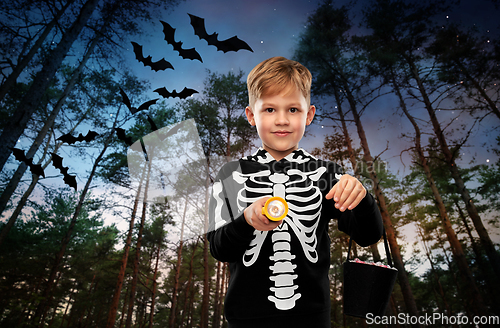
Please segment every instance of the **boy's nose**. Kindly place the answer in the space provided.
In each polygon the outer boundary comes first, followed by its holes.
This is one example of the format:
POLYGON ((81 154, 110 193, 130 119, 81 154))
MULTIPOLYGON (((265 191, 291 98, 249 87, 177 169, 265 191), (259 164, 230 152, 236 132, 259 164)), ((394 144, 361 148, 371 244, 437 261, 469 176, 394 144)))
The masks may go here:
POLYGON ((286 114, 287 113, 279 112, 278 112, 276 117, 275 124, 278 125, 287 125, 289 123, 288 118, 286 114))

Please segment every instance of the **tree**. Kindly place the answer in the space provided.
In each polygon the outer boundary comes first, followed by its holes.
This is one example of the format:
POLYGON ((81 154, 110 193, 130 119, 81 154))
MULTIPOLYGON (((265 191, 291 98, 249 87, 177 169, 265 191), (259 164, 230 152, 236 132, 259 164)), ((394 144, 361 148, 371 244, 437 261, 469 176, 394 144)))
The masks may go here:
MULTIPOLYGON (((148 198, 149 175, 151 167, 148 160, 143 167, 139 167, 141 172, 136 185, 133 205, 131 212, 128 231, 126 239, 119 272, 116 281, 116 286, 114 291, 110 309, 107 318, 107 327, 114 327, 127 266, 134 229, 135 221, 141 198, 143 199, 142 205, 141 226, 143 229, 145 223, 148 198)), ((152 132, 152 127, 148 120, 151 115, 155 117, 158 125, 167 125, 175 122, 174 109, 163 106, 155 111, 151 110, 149 114, 142 114, 137 115, 135 124, 130 129, 131 139, 138 140, 152 132)), ((133 189, 131 185, 130 177, 124 178, 126 174, 122 171, 126 169, 127 163, 127 156, 128 144, 117 152, 111 153, 103 160, 108 163, 103 169, 100 174, 104 177, 109 180, 133 189)), ((135 284, 137 284, 138 267, 139 263, 142 234, 142 230, 140 230, 138 236, 136 254, 134 262, 134 268, 135 284)), ((127 320, 131 325, 133 305, 133 298, 129 303, 129 308, 127 320)), ((131 286, 130 297, 135 297, 135 287, 131 286)), ((144 154, 141 152, 134 155, 144 158, 144 154)))
POLYGON ((371 29, 373 46, 377 47, 398 58, 405 66, 415 83, 425 108, 430 118, 434 133, 438 141, 456 185, 466 206, 467 211, 473 222, 480 237, 483 246, 497 274, 500 274, 500 257, 493 244, 486 230, 472 198, 461 176, 455 160, 457 154, 450 147, 438 118, 423 77, 419 65, 422 58, 419 50, 429 39, 428 27, 434 14, 443 10, 440 3, 432 3, 428 5, 407 4, 403 1, 377 0, 370 5, 370 9, 365 11, 364 18, 367 27, 371 29))
MULTIPOLYGON (((54 254, 59 250, 61 238, 65 235, 78 201, 77 197, 66 188, 53 191, 48 190, 41 205, 34 207, 33 212, 22 221, 17 222, 8 237, 2 252, 1 263, 3 280, 2 285, 3 296, 0 305, 0 326, 28 326, 40 297, 40 292, 43 286, 42 282, 48 278, 49 272, 45 269, 50 267, 54 254)), ((91 288, 96 307, 103 298, 96 293, 95 282, 102 279, 100 285, 105 291, 107 287, 104 278, 109 262, 105 258, 112 252, 116 244, 117 230, 114 226, 103 227, 103 221, 99 211, 102 204, 102 199, 88 196, 79 214, 79 219, 74 228, 73 237, 68 246, 67 266, 62 267, 58 276, 58 285, 53 294, 55 306, 49 316, 49 321, 58 320, 56 309, 66 303, 68 297, 76 301, 80 300, 79 291, 85 294, 85 302, 89 296, 89 284, 94 281, 91 288)))
MULTIPOLYGON (((17 59, 17 64, 13 64, 9 59, 9 61, 14 66, 10 67, 12 71, 0 85, 0 101, 2 101, 6 95, 15 84, 23 71, 33 59, 44 43, 50 34, 70 5, 76 1, 73 0, 67 0, 60 9, 56 7, 54 8, 50 8, 50 2, 46 3, 49 8, 48 13, 54 9, 55 13, 53 17, 43 29, 42 33, 40 34, 27 53, 20 53, 17 59)), ((25 42, 23 45, 23 49, 28 48, 33 40, 31 37, 27 37, 25 42)), ((12 2, 4 9, 11 14, 12 6, 12 2)), ((25 4, 20 4, 22 8, 16 8, 15 11, 24 10, 25 4)), ((11 29, 4 29, 8 31, 11 29)), ((17 38, 17 35, 13 36, 17 38)))
POLYGON ((28 91, 12 114, 9 120, 10 124, 6 125, 1 135, 5 141, 0 147, 0 169, 3 168, 14 146, 26 127, 33 114, 38 107, 48 87, 52 82, 58 70, 79 36, 85 39, 84 33, 86 24, 91 25, 91 31, 97 31, 95 38, 99 39, 99 47, 100 55, 107 59, 108 55, 117 51, 102 51, 112 43, 115 50, 115 39, 124 34, 134 34, 140 32, 138 20, 143 19, 149 19, 156 8, 169 8, 178 2, 174 0, 166 2, 154 0, 137 2, 128 0, 106 2, 99 8, 100 0, 87 0, 80 9, 78 16, 74 18, 69 28, 64 31, 62 36, 56 47, 50 51, 43 64, 41 70, 36 73, 28 91), (90 20, 96 11, 99 15, 95 21, 90 20), (124 21, 122 17, 129 17, 124 21))
POLYGON ((58 271, 73 233, 73 230, 76 224, 86 196, 96 172, 97 168, 107 149, 111 141, 111 139, 119 117, 119 111, 118 109, 112 127, 104 142, 104 146, 94 162, 91 172, 83 189, 80 194, 80 197, 74 213, 66 233, 62 240, 60 249, 55 256, 50 275, 48 279, 42 295, 42 300, 38 306, 34 316, 34 322, 43 327, 47 311, 51 301, 52 293, 52 289, 55 282, 56 275, 58 271))
MULTIPOLYGON (((415 164, 421 167, 424 171, 427 183, 432 191, 435 203, 438 209, 443 228, 449 241, 454 255, 454 259, 458 265, 459 271, 464 283, 464 287, 468 293, 465 299, 485 313, 486 308, 466 258, 461 244, 452 226, 444 203, 435 181, 422 146, 421 136, 422 134, 420 128, 415 119, 410 113, 408 109, 403 95, 401 86, 404 85, 396 76, 395 70, 397 63, 395 58, 380 52, 378 48, 371 48, 370 35, 363 40, 363 45, 367 49, 373 64, 374 72, 381 76, 382 80, 390 84, 393 91, 399 100, 399 107, 411 123, 415 131, 414 144, 414 152, 416 157, 415 164)), ((432 262, 429 255, 428 256, 432 266, 432 262)), ((403 81, 408 77, 402 77, 403 81)))
POLYGON ((489 38, 478 36, 471 31, 465 31, 455 24, 451 24, 445 28, 439 28, 435 33, 435 38, 431 44, 425 50, 433 56, 440 65, 439 78, 445 82, 457 85, 463 89, 468 97, 472 98, 475 102, 471 108, 471 112, 475 109, 477 105, 491 112, 500 120, 500 111, 498 108, 498 99, 494 96, 498 94, 498 84, 496 83, 500 77, 497 68, 498 61, 495 52, 496 50, 490 42, 489 38))
MULTIPOLYGON (((116 95, 118 88, 117 84, 114 80, 114 71, 94 72, 80 76, 80 70, 84 67, 80 64, 75 72, 68 72, 71 74, 70 82, 66 86, 62 94, 58 96, 56 104, 45 121, 44 125, 38 132, 35 139, 26 154, 26 158, 33 158, 35 154, 45 142, 44 154, 41 160, 48 155, 52 135, 48 132, 64 129, 61 134, 73 133, 78 126, 85 122, 102 122, 102 112, 107 110, 107 106, 112 106, 118 103, 116 95), (65 126, 65 121, 59 122, 56 119, 62 109, 65 114, 73 116, 73 120, 69 121, 70 126, 65 126), (77 81, 79 81, 76 90, 73 89, 77 81), (74 95, 69 95, 71 89, 74 95), (75 104, 75 97, 79 99, 75 104)), ((27 165, 22 161, 0 196, 0 214, 6 208, 8 201, 12 199, 14 193, 26 171, 27 165)), ((11 216, 8 223, 2 230, 0 236, 0 245, 14 223, 19 213, 23 208, 27 199, 39 181, 40 177, 33 174, 32 182, 16 206, 16 210, 11 216)), ((63 145, 63 141, 56 141, 56 144, 52 150, 53 153, 57 153, 57 150, 63 145)), ((44 170, 51 162, 50 157, 43 165, 44 170)), ((132 77, 126 77, 122 82, 132 79, 132 77)))
POLYGON ((348 7, 334 8, 330 2, 324 2, 308 19, 308 27, 300 39, 295 57, 308 68, 329 87, 336 88, 343 92, 356 126, 362 149, 364 161, 368 166, 367 170, 373 183, 375 196, 378 202, 395 265, 399 272, 399 280, 404 297, 408 312, 417 317, 418 312, 396 239, 392 221, 387 206, 386 202, 374 164, 374 159, 371 154, 366 135, 363 127, 359 108, 360 104, 356 94, 366 82, 361 73, 361 60, 354 50, 347 35, 352 26, 348 16, 348 7))
POLYGON ((159 270, 159 263, 162 251, 165 247, 167 232, 165 229, 165 225, 171 222, 172 219, 169 212, 168 204, 154 204, 151 210, 151 214, 154 220, 146 231, 145 236, 145 240, 149 243, 151 247, 156 248, 155 253, 155 265, 152 280, 153 282, 151 288, 151 303, 148 327, 152 328, 154 319, 157 294, 157 290, 158 282, 157 282, 159 270))
POLYGON ((80 13, 71 26, 64 34, 56 48, 53 49, 44 64, 42 69, 36 75, 29 90, 13 114, 8 125, 4 128, 0 137, 4 141, 0 146, 0 169, 3 167, 13 148, 26 127, 29 120, 37 108, 42 97, 68 52, 97 7, 99 0, 88 0, 81 9, 80 13))

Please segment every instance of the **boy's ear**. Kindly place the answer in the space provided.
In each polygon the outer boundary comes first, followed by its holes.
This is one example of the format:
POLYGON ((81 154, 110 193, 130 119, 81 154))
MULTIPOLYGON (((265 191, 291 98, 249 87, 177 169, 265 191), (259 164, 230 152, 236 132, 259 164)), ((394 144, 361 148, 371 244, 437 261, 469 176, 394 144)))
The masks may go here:
POLYGON ((311 105, 309 109, 307 114, 306 125, 310 125, 315 115, 315 113, 316 109, 314 105, 311 105))
POLYGON ((247 117, 248 122, 253 126, 255 126, 254 114, 252 110, 248 105, 245 109, 245 113, 247 117))

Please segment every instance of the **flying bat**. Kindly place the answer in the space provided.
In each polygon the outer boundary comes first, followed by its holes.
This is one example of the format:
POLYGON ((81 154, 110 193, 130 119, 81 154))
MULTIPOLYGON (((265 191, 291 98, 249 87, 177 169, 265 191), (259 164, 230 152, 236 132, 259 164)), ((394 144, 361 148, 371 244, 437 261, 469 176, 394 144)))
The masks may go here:
POLYGON ((236 51, 244 49, 253 52, 252 48, 245 42, 235 36, 226 40, 218 41, 218 33, 214 33, 210 35, 206 32, 204 19, 190 14, 188 14, 191 19, 191 24, 194 29, 195 35, 202 39, 207 41, 208 45, 212 45, 216 46, 218 51, 222 51, 225 53, 229 51, 236 51))
POLYGON ((28 159, 25 155, 24 151, 16 148, 12 148, 13 156, 14 154, 15 159, 24 163, 29 167, 31 172, 36 175, 41 176, 45 178, 45 177, 44 171, 41 164, 33 164, 33 158, 28 159))
POLYGON ((196 90, 187 88, 185 87, 179 94, 175 89, 171 92, 170 92, 164 87, 156 89, 153 91, 156 92, 165 98, 173 98, 177 97, 181 99, 185 99, 195 93, 199 93, 196 90))
POLYGON ((174 68, 171 63, 167 61, 164 59, 160 59, 159 61, 153 62, 152 60, 152 56, 144 57, 143 52, 143 47, 137 43, 135 42, 131 42, 133 46, 133 50, 137 60, 150 68, 155 71, 170 69, 174 69, 174 68))
POLYGON ((127 146, 131 146, 134 142, 133 143, 132 138, 127 136, 124 129, 120 128, 115 128, 116 133, 117 131, 117 136, 120 140, 124 141, 127 145, 127 146))
POLYGON ((84 141, 89 142, 95 139, 98 135, 98 133, 92 130, 88 131, 87 135, 83 136, 81 133, 76 137, 72 136, 70 133, 63 135, 55 140, 59 140, 68 144, 73 144, 77 142, 84 141))
POLYGON ((151 100, 148 101, 142 104, 137 108, 132 106, 130 100, 124 91, 120 88, 120 93, 122 97, 122 101, 127 107, 130 111, 132 115, 140 111, 147 109, 152 105, 156 103, 159 98, 151 100))
POLYGON ((167 43, 172 45, 175 51, 179 52, 179 55, 184 59, 189 59, 193 60, 196 59, 203 63, 201 56, 194 48, 188 49, 182 49, 182 41, 176 42, 175 39, 175 29, 173 28, 167 23, 163 21, 159 21, 162 23, 163 27, 164 38, 167 43))
POLYGON ((76 176, 71 175, 67 173, 69 168, 68 167, 64 167, 62 163, 63 159, 63 158, 54 153, 51 153, 52 157, 52 163, 54 167, 60 170, 60 171, 63 175, 65 184, 75 189, 76 192, 77 188, 77 185, 76 176))

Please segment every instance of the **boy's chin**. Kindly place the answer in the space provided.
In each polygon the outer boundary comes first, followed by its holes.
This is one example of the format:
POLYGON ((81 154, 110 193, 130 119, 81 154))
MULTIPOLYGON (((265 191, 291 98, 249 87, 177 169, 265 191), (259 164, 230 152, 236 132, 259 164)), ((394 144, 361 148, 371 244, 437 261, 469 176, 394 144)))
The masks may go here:
POLYGON ((279 155, 280 157, 284 157, 291 153, 295 150, 298 149, 298 145, 297 147, 290 147, 292 148, 284 147, 264 147, 265 150, 272 154, 279 155))

